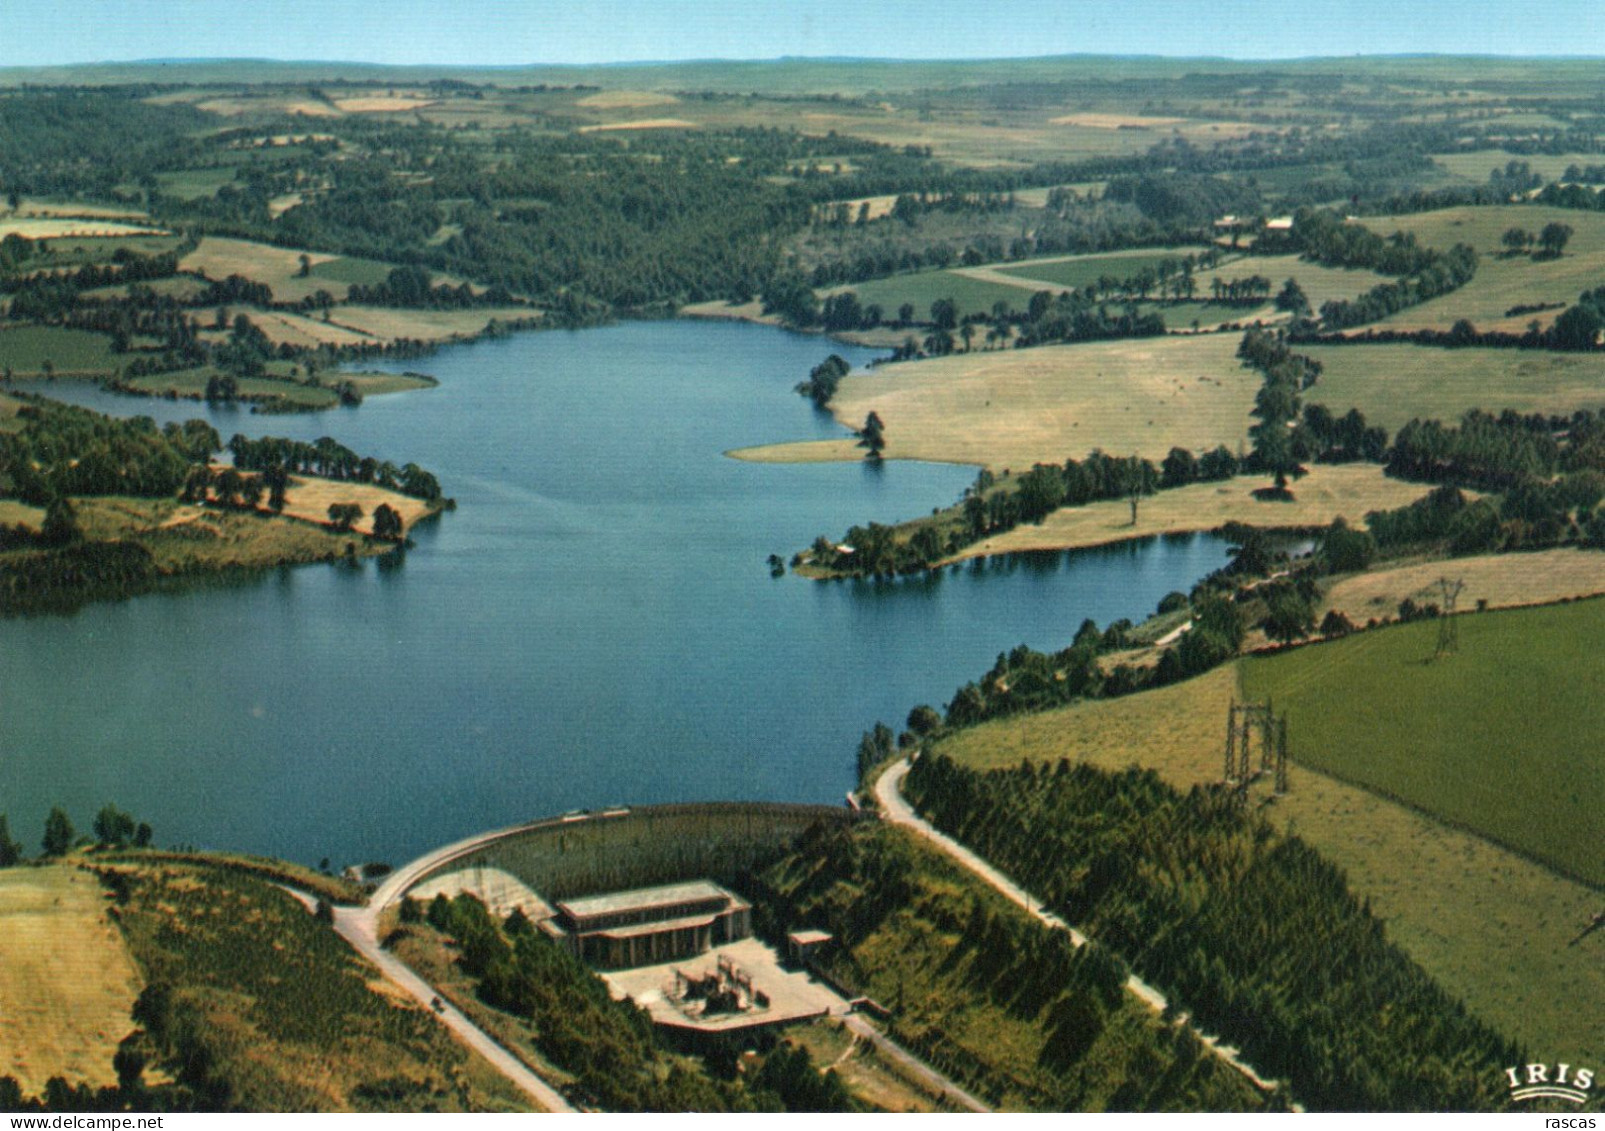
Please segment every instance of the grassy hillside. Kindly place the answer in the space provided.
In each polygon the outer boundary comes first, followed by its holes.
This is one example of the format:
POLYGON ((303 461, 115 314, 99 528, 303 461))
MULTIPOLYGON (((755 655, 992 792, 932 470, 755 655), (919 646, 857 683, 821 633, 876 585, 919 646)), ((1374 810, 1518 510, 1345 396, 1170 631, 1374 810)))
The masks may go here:
MULTIPOLYGON (((1562 1048, 1583 1061, 1605 1058, 1605 1043, 1594 1020, 1605 1008, 1605 973, 1597 938, 1567 946, 1598 906, 1598 892, 1473 834, 1447 826, 1425 814, 1300 764, 1293 767, 1291 791, 1263 810, 1277 826, 1297 834, 1346 871, 1352 887, 1386 924, 1389 935, 1446 988, 1497 1027, 1531 1048, 1562 1048)), ((1227 706, 1244 698, 1236 667, 1223 667, 1187 682, 1116 700, 1099 701, 969 728, 943 740, 938 749, 964 764, 981 769, 1072 759, 1114 771, 1134 764, 1153 769, 1179 789, 1220 780, 1227 706)))
POLYGON ((204 865, 118 865, 107 868, 124 937, 159 1005, 147 1007, 145 1029, 162 1055, 157 1062, 183 1082, 236 1108, 263 1111, 306 1110, 527 1111, 522 1096, 494 1070, 456 1044, 432 1016, 378 978, 329 927, 317 921, 290 895, 258 879, 204 865))
POLYGON ((1254 499, 1251 492, 1268 484, 1265 476, 1241 475, 1227 481, 1197 484, 1162 491, 1142 501, 1135 525, 1131 522, 1129 503, 1121 499, 1056 509, 1039 524, 1025 524, 967 547, 958 557, 965 558, 1043 549, 1073 548, 1171 532, 1209 530, 1234 521, 1262 527, 1307 527, 1327 525, 1339 514, 1358 526, 1366 511, 1404 506, 1428 493, 1424 486, 1386 477, 1376 464, 1318 465, 1293 485, 1294 499, 1290 502, 1267 502, 1254 499))
POLYGON ((1031 350, 982 351, 884 367, 870 374, 846 377, 830 407, 838 419, 856 428, 874 410, 885 421, 888 457, 960 462, 1023 470, 1038 462, 1080 458, 1093 449, 1160 459, 1176 444, 1199 452, 1223 444, 1234 448, 1245 437, 1258 378, 1236 360, 1238 335, 1229 334, 1039 347, 1031 350))
POLYGON ((1408 598, 1420 604, 1442 601, 1439 580, 1446 575, 1465 582, 1457 604, 1470 610, 1483 600, 1492 608, 1560 601, 1565 598, 1593 596, 1605 592, 1605 563, 1596 550, 1567 547, 1534 552, 1463 557, 1450 562, 1428 560, 1369 571, 1337 581, 1324 594, 1318 614, 1334 608, 1343 611, 1354 623, 1394 616, 1401 602, 1408 598))
POLYGON ((1473 246, 1481 257, 1475 278, 1459 290, 1385 318, 1379 326, 1406 330, 1420 328, 1447 330, 1459 319, 1470 319, 1480 330, 1503 329, 1519 332, 1534 318, 1546 325, 1558 312, 1512 315, 1506 312, 1519 305, 1573 302, 1582 291, 1598 286, 1605 271, 1605 214, 1542 206, 1511 205, 1456 208, 1410 215, 1365 218, 1364 224, 1384 236, 1400 230, 1413 234, 1426 246, 1448 249, 1458 242, 1473 246), (1574 234, 1560 259, 1534 260, 1527 256, 1503 257, 1500 238, 1507 229, 1517 226, 1535 234, 1552 221, 1572 226, 1574 234))
POLYGON ((46 867, 0 869, 0 1019, 0 1076, 13 1076, 25 1094, 39 1095, 52 1075, 98 1087, 116 1083, 111 1061, 119 1043, 134 1027, 129 1013, 143 982, 108 915, 101 889, 93 876, 65 863, 46 867))
POLYGON ((1540 412, 1558 415, 1605 406, 1605 357, 1593 354, 1471 348, 1445 349, 1407 344, 1302 347, 1298 349, 1326 367, 1317 384, 1305 394, 1307 402, 1323 404, 1339 416, 1350 408, 1359 408, 1369 422, 1394 432, 1415 417, 1455 421, 1472 408, 1479 408, 1496 413, 1508 408, 1524 413, 1540 412))
POLYGON ((1459 654, 1434 660, 1439 624, 1419 622, 1243 663, 1243 684, 1250 699, 1272 698, 1290 717, 1290 750, 1297 759, 1380 790, 1453 822, 1466 826, 1594 884, 1605 882, 1605 862, 1600 857, 1605 781, 1594 762, 1605 741, 1605 722, 1596 707, 1605 672, 1595 643, 1605 629, 1605 599, 1576 604, 1468 615, 1459 619, 1459 654))

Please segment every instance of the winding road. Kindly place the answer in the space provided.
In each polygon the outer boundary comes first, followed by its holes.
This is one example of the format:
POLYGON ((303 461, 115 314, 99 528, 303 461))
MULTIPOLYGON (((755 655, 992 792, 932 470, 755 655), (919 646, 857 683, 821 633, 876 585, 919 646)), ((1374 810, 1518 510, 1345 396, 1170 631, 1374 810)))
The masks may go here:
MULTIPOLYGON (((901 786, 913 766, 906 757, 889 767, 875 782, 874 794, 885 820, 909 829, 941 849, 1006 897, 1050 928, 1067 931, 1077 948, 1086 944, 1087 937, 1045 907, 1043 903, 975 853, 951 837, 941 832, 918 815, 902 794, 901 786)), ((1275 1091, 1279 1085, 1260 1076, 1235 1050, 1204 1034, 1183 1017, 1183 1021, 1212 1053, 1264 1091, 1275 1091)), ((1126 989, 1156 1012, 1163 1013, 1168 1002, 1160 992, 1132 974, 1127 980, 1126 989)))
MULTIPOLYGON (((546 1111, 572 1113, 577 1111, 566 1099, 454 1006, 441 999, 430 986, 381 946, 377 934, 378 904, 371 902, 364 907, 333 907, 334 926, 337 933, 373 964, 392 982, 428 1010, 469 1048, 476 1052, 546 1111)), ((280 888, 302 903, 310 913, 316 911, 319 899, 303 891, 279 883, 280 888)))

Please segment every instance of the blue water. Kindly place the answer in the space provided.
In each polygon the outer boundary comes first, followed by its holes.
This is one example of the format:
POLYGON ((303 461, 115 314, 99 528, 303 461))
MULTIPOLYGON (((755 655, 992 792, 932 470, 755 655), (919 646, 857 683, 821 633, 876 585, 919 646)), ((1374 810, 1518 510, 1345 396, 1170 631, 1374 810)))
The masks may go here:
POLYGON ((861 365, 874 355, 759 326, 657 321, 572 332, 533 333, 450 348, 420 363, 441 386, 316 415, 262 416, 186 402, 129 399, 59 382, 53 393, 109 411, 168 419, 208 416, 222 434, 332 435, 359 453, 432 469, 460 509, 420 528, 402 565, 309 566, 47 616, 0 622, 0 804, 20 839, 36 842, 47 807, 61 802, 83 827, 108 799, 155 825, 157 841, 274 854, 302 861, 399 860, 476 830, 578 807, 719 798, 838 802, 852 783, 857 736, 879 718, 897 727, 916 703, 942 704, 1014 644, 1062 648, 1083 619, 1142 618, 1167 591, 1183 589, 1225 561, 1225 544, 1204 535, 1097 551, 1026 556, 893 582, 772 580, 764 561, 865 520, 896 521, 954 501, 974 469, 928 464, 761 466, 724 457, 734 447, 843 432, 791 389, 832 348, 861 365))

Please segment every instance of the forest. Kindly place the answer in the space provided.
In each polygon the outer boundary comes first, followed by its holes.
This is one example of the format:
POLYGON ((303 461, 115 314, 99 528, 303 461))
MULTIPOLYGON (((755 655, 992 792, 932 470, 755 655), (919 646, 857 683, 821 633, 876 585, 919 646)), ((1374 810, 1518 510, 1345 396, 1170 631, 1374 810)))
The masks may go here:
POLYGON ((1172 995, 1173 1002, 1243 1051, 1261 1072, 1290 1080, 1293 1096, 1314 1110, 1497 1110, 1504 1105, 1501 1065, 1523 1062, 1522 1052, 1466 1012, 1387 939, 1383 926, 1348 889, 1342 873, 1297 839, 1279 834, 1224 790, 1199 788, 1182 795, 1146 770, 1112 774, 1069 762, 985 773, 967 770, 938 755, 918 761, 906 784, 909 795, 939 828, 965 841, 1172 995))

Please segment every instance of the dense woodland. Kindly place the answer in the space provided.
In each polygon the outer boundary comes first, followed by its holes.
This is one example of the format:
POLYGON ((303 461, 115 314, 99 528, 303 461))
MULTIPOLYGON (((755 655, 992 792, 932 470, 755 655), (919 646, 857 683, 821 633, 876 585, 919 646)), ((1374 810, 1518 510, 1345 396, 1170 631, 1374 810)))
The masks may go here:
POLYGON ((908 780, 908 793, 937 826, 963 840, 1170 994, 1171 1000, 1244 1054, 1262 1073, 1289 1080, 1294 1098, 1317 1110, 1498 1110, 1505 1104, 1501 1067, 1523 1061, 1520 1051, 1466 1013, 1385 936, 1382 925, 1347 888, 1342 874, 1296 838, 1281 836, 1222 789, 1179 794, 1147 770, 1109 774, 1081 764, 976 773, 939 756, 920 760, 908 780))

